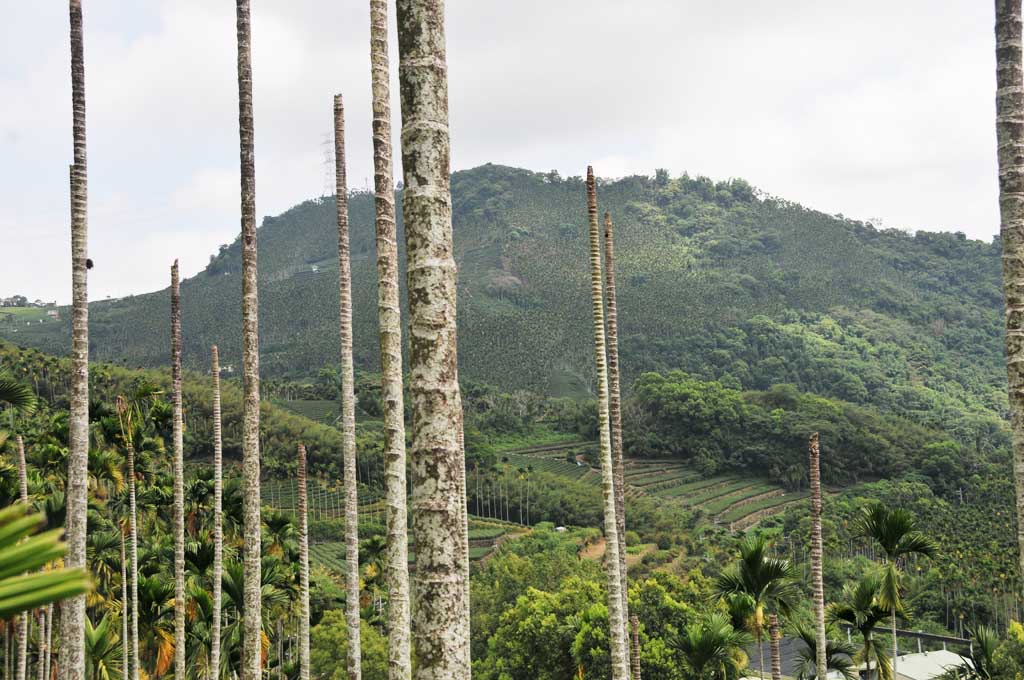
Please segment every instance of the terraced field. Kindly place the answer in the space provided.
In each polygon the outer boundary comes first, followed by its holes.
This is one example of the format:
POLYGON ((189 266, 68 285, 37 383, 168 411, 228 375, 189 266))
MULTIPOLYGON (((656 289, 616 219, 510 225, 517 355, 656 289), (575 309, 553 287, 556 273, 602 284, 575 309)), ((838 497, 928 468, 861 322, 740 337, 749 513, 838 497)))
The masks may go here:
MULTIPOLYGON (((521 534, 522 530, 513 525, 485 520, 471 518, 469 534, 469 556, 472 561, 482 560, 492 553, 503 540, 521 534)), ((343 572, 345 561, 345 544, 340 541, 330 541, 310 544, 310 560, 312 565, 322 567, 339 574, 343 572)), ((409 564, 415 564, 415 544, 410 539, 409 550, 409 564)))
MULTIPOLYGON (((779 486, 762 479, 726 474, 703 479, 699 472, 677 461, 635 459, 627 461, 625 467, 626 497, 651 496, 698 510, 719 526, 728 525, 736 530, 742 530, 754 525, 762 519, 782 511, 789 504, 806 498, 806 493, 787 493, 779 486)), ((532 466, 534 470, 541 470, 596 485, 602 483, 600 470, 585 464, 574 464, 566 460, 568 453, 584 449, 588 444, 566 443, 519 450, 503 454, 510 466, 523 467, 532 466)))
POLYGON ((273 403, 287 410, 325 424, 333 425, 340 414, 338 401, 332 400, 294 400, 274 399, 273 403))

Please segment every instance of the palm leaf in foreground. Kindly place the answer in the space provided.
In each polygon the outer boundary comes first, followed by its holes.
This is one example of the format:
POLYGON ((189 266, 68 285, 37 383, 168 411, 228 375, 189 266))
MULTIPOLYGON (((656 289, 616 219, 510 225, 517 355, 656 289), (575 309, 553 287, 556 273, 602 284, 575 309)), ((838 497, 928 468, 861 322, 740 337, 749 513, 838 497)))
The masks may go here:
POLYGON ((84 569, 57 569, 40 572, 34 571, 49 562, 63 557, 66 548, 59 536, 64 531, 59 529, 33 535, 39 527, 46 523, 43 514, 29 514, 29 508, 21 503, 0 510, 0 619, 46 604, 84 593, 88 590, 89 582, 84 569))

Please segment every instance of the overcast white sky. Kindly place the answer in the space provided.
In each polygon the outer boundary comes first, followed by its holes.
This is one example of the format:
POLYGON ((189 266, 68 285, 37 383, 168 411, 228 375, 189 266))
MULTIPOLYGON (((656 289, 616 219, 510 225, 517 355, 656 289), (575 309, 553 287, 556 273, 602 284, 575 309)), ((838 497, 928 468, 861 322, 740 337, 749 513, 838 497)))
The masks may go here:
MULTIPOLYGON (((777 0, 770 3, 745 0, 447 0, 453 169, 491 162, 574 175, 591 162, 603 177, 652 172, 658 167, 721 179, 741 176, 767 192, 817 208, 908 229, 957 230, 988 240, 998 229, 994 120, 993 3, 974 0, 777 0)), ((201 269, 219 244, 232 241, 238 230, 238 155, 234 4, 226 0, 84 0, 90 211, 91 299, 165 288, 170 262, 177 256, 189 277, 201 269)), ((361 187, 372 182, 367 0, 253 0, 257 216, 276 214, 324 191, 323 139, 331 124, 331 94, 346 94, 350 186, 361 187)), ((18 293, 66 302, 70 297, 67 177, 71 153, 68 21, 65 1, 0 0, 0 296, 18 293)))

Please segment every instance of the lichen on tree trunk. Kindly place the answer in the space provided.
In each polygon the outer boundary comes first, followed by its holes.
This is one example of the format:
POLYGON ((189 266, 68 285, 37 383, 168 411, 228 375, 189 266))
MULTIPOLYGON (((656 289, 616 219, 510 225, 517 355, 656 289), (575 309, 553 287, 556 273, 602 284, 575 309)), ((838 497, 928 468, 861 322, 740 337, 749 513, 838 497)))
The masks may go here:
POLYGON ((408 522, 401 322, 398 255, 394 197, 387 29, 387 0, 370 0, 370 21, 375 205, 375 221, 378 285, 378 314, 382 383, 387 541, 386 579, 388 587, 388 680, 408 680, 411 674, 409 629, 410 625, 410 604, 408 558, 408 522))
POLYGON ((405 186, 403 205, 408 271, 410 355, 410 392, 413 416, 411 455, 413 536, 418 554, 414 576, 413 637, 414 677, 424 680, 449 680, 469 678, 468 544, 463 455, 458 433, 462 423, 457 364, 456 321, 456 268, 452 242, 447 72, 445 52, 444 7, 442 0, 397 0, 397 11, 402 119, 402 155, 405 186))
POLYGON ((255 211, 254 123, 253 113, 250 4, 249 0, 236 0, 237 70, 239 110, 241 234, 242 248, 242 332, 243 421, 242 434, 244 497, 243 504, 244 568, 242 680, 261 680, 261 634, 262 630, 261 567, 260 450, 259 430, 260 414, 259 339, 257 265, 257 237, 255 211))
POLYGON ((349 680, 359 680, 361 675, 358 511, 355 427, 355 406, 351 290, 351 272, 346 172, 345 168, 344 115, 342 95, 334 96, 334 135, 336 190, 336 208, 338 235, 341 366, 341 417, 345 526, 346 564, 345 568, 346 596, 345 613, 348 637, 347 673, 349 680))
POLYGON ((175 675, 179 679, 186 676, 185 636, 184 543, 183 416, 182 394, 180 281, 178 261, 174 260, 171 270, 171 364, 172 386, 173 504, 175 596, 174 605, 174 653, 175 675))
MULTIPOLYGON (((69 446, 66 488, 66 525, 67 547, 65 566, 73 568, 86 566, 87 501, 89 402, 87 259, 87 179, 84 52, 81 0, 69 0, 74 160, 70 173, 72 296, 72 374, 69 410, 69 446)), ((67 600, 62 604, 60 669, 62 680, 85 680, 84 640, 85 626, 85 594, 67 600)))
POLYGON ((607 370, 600 237, 598 218, 595 177, 592 168, 588 166, 586 183, 590 249, 591 297, 597 383, 597 397, 600 462, 604 503, 604 528, 607 558, 605 562, 608 582, 608 603, 610 634, 610 660, 613 680, 625 680, 629 674, 626 649, 627 637, 622 606, 622 585, 619 567, 618 553, 620 545, 615 502, 613 457, 609 419, 608 374, 607 370))
POLYGON ((1003 284, 1005 307, 1005 342, 1013 448, 1013 469, 1016 487, 1017 535, 1021 572, 1024 573, 1024 71, 1022 67, 1022 49, 1021 4, 1019 0, 996 0, 996 121, 1001 227, 1003 284))

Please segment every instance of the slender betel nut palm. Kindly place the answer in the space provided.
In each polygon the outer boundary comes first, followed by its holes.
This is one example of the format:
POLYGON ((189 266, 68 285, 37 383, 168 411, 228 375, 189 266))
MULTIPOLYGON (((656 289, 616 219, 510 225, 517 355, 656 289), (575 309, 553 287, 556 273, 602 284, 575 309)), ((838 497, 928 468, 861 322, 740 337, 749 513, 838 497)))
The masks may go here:
POLYGON ((1005 308, 1005 342, 1013 448, 1013 468, 1016 490, 1017 536, 1021 572, 1024 573, 1024 71, 1022 67, 1022 29, 1021 4, 1019 0, 996 0, 996 122, 1000 204, 1003 284, 1005 308))
POLYGON ((626 649, 627 639, 622 606, 622 584, 619 569, 619 542, 614 486, 614 471, 609 420, 608 385, 602 282, 601 251, 595 180, 592 168, 588 166, 586 182, 590 253, 591 293, 597 386, 598 420, 600 463, 604 501, 604 528, 607 557, 605 561, 608 580, 608 604, 611 646, 610 657, 613 680, 625 680, 629 674, 626 649))
POLYGON ((811 569, 813 604, 815 623, 815 657, 816 669, 827 669, 827 643, 823 575, 822 499, 821 487, 819 433, 813 433, 809 439, 809 469, 811 500, 811 569))
POLYGON ((370 0, 370 20, 375 202, 375 220, 378 284, 378 310, 384 427, 385 490, 387 514, 387 544, 386 577, 388 588, 388 656, 389 680, 408 680, 411 674, 409 629, 410 617, 407 521, 408 523, 400 297, 391 136, 387 15, 387 0, 370 0))
POLYGON ((417 553, 412 624, 415 677, 420 680, 459 680, 470 677, 468 589, 468 536, 466 516, 464 455, 459 442, 462 414, 458 381, 456 327, 456 268, 452 238, 447 76, 443 2, 439 0, 398 0, 396 4, 402 120, 401 145, 405 188, 403 196, 409 308, 410 362, 410 393, 413 415, 411 453, 413 537, 417 553))
POLYGON ((298 519, 300 578, 299 601, 299 680, 310 680, 310 583, 308 543, 307 493, 306 478, 306 449, 301 442, 298 446, 298 468, 297 472, 298 494, 298 519))
POLYGON ((210 633, 210 659, 211 679, 220 678, 222 583, 223 539, 223 462, 222 429, 219 353, 215 344, 211 349, 211 370, 213 383, 214 501, 213 513, 214 529, 214 552, 212 570, 212 619, 210 633))
MULTIPOLYGON (((66 489, 66 524, 67 546, 65 565, 72 568, 86 566, 89 389, 87 277, 87 176, 84 56, 81 0, 69 0, 74 160, 71 171, 72 349, 72 374, 69 410, 69 447, 66 489)), ((80 595, 63 602, 61 621, 60 668, 62 680, 85 680, 84 640, 85 634, 85 595, 80 595)))
POLYGON ((349 680, 357 680, 361 677, 358 509, 355 428, 355 404, 352 332, 351 273, 344 135, 344 111, 342 97, 339 93, 334 98, 334 129, 336 184, 336 207, 338 235, 341 366, 341 416, 345 527, 346 563, 345 567, 346 597, 345 614, 348 638, 347 672, 349 680))
POLYGON ((260 414, 257 257, 257 234, 255 216, 255 185, 250 4, 249 0, 236 0, 237 72, 239 103, 241 238, 242 246, 242 327, 243 420, 242 435, 244 495, 243 506, 244 585, 243 604, 244 618, 242 667, 241 680, 261 680, 261 634, 262 630, 261 565, 260 450, 259 432, 260 414))
POLYGON ((179 267, 176 259, 171 269, 171 353, 172 401, 173 485, 174 561, 175 595, 174 606, 174 660, 176 677, 184 679, 186 672, 185 640, 184 541, 184 491, 183 468, 183 423, 181 345, 181 313, 179 267))
MULTIPOLYGON (((625 488, 619 357, 618 346, 618 330, 617 301, 615 281, 614 229, 611 216, 607 211, 604 216, 604 268, 607 317, 607 351, 609 390, 609 413, 614 475, 614 485, 617 527, 620 544, 618 554, 621 586, 622 606, 623 621, 629 620, 628 601, 628 586, 625 543, 625 513, 624 492, 625 488)), ((627 645, 627 661, 631 653, 627 645)))

